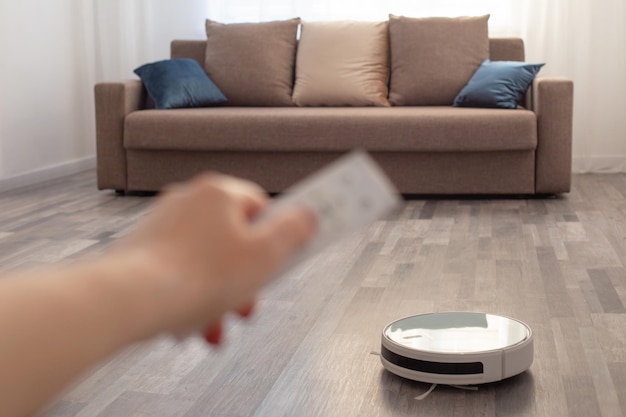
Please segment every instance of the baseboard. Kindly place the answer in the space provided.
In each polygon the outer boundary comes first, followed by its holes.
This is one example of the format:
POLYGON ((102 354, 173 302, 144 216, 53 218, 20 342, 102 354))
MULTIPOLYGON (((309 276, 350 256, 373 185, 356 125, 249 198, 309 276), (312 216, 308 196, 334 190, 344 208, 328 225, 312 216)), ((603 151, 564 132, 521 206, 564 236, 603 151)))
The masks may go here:
POLYGON ((626 173, 626 156, 594 156, 592 157, 574 157, 572 163, 572 169, 573 173, 626 173))
POLYGON ((91 156, 85 158, 39 169, 10 177, 0 179, 0 192, 11 190, 22 187, 39 183, 45 181, 62 177, 95 168, 96 166, 96 160, 95 156, 91 156))

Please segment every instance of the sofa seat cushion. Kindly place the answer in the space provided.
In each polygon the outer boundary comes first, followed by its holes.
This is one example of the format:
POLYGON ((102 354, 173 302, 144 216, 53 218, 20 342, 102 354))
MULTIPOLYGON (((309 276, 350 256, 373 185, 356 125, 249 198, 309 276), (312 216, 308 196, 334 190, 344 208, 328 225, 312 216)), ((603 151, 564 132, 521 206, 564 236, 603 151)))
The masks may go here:
POLYGON ((372 151, 450 152, 523 151, 536 149, 537 120, 533 112, 522 109, 509 110, 443 107, 349 107, 343 108, 309 107, 303 108, 291 107, 269 108, 226 107, 210 108, 135 111, 125 118, 124 145, 127 149, 205 151, 341 151, 359 147, 372 151))

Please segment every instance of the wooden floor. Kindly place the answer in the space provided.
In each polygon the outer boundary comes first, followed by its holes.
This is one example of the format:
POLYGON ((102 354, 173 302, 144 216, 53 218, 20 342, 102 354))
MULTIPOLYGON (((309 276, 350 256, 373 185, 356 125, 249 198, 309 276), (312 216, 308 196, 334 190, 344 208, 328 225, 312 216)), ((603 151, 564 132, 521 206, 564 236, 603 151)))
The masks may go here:
MULTIPOLYGON (((217 351, 194 339, 179 343, 165 337, 129 348, 97 367, 45 413, 46 417, 206 416, 221 417, 250 416, 568 416, 626 416, 626 175, 575 176, 572 193, 553 199, 432 199, 407 201, 400 212, 330 249, 278 281, 264 293, 260 312, 250 322, 230 321, 227 344, 217 351), (405 380, 383 370, 378 355, 382 326, 398 318, 427 311, 467 310, 513 316, 529 324, 535 333, 535 360, 529 371, 506 381, 480 386, 478 392, 440 386, 421 402, 413 398, 429 389, 429 385, 405 380)), ((0 194, 0 270, 96 254, 143 215, 154 198, 142 196, 122 196, 96 190, 92 171, 40 186, 0 194)))

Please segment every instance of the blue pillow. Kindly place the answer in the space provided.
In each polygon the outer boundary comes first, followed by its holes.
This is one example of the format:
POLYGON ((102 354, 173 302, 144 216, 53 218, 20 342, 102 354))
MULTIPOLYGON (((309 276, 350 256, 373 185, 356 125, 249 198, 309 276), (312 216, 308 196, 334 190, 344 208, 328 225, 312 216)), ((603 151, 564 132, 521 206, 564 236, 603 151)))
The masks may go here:
POLYGON ((146 64, 135 69, 134 73, 140 77, 150 96, 154 100, 156 109, 167 109, 189 107, 202 107, 214 105, 225 102, 226 98, 216 85, 210 80, 203 68, 194 59, 172 59, 146 64))
POLYGON ((515 109, 518 103, 544 64, 531 64, 514 61, 495 61, 485 60, 476 71, 468 83, 455 98, 453 105, 457 107, 481 107, 515 109))

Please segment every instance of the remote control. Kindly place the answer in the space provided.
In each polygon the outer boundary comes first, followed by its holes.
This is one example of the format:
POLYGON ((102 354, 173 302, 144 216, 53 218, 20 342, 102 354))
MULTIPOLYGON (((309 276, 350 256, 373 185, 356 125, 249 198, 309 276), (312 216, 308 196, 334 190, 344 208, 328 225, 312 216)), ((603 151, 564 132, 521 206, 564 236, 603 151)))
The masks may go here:
MULTIPOLYGON (((381 169, 365 151, 357 150, 342 157, 288 189, 274 200, 254 221, 261 222, 289 207, 303 207, 312 211, 317 219, 317 231, 310 241, 283 266, 277 275, 282 275, 300 263, 346 236, 367 226, 397 207, 401 201, 400 195, 381 169)), ((217 345, 221 343, 223 331, 221 322, 204 332, 204 338, 209 344, 217 345)), ((246 316, 251 313, 249 308, 240 313, 246 316)))
POLYGON ((286 208, 294 206, 304 207, 312 211, 317 219, 317 231, 305 247, 298 252, 282 269, 281 274, 348 235, 366 227, 398 206, 401 200, 400 195, 381 169, 365 151, 357 150, 349 153, 296 184, 277 197, 255 221, 262 221, 286 208))

